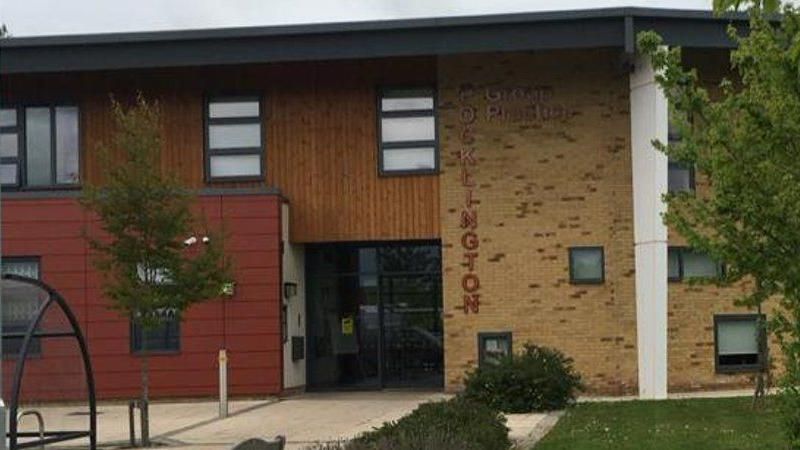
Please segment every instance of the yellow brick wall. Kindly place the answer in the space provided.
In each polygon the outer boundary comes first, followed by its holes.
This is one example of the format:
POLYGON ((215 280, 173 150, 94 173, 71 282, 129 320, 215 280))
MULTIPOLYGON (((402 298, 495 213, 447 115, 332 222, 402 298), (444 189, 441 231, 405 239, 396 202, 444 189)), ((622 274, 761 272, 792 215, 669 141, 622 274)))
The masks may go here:
MULTIPOLYGON (((755 313, 755 310, 735 305, 735 300, 741 297, 748 288, 748 284, 744 282, 736 286, 722 288, 711 285, 701 285, 684 282, 669 282, 668 289, 668 376, 671 392, 749 387, 753 386, 754 374, 716 374, 715 365, 714 314, 755 313)), ((726 69, 729 58, 727 51, 694 50, 684 52, 684 63, 698 70, 700 81, 714 97, 719 95, 719 83, 724 76, 730 78, 734 75, 726 69)), ((769 352, 776 370, 773 375, 777 377, 781 356, 776 340, 772 337, 769 341, 769 352)), ((697 176, 696 185, 697 196, 708 195, 710 187, 706 179, 697 176)), ((669 246, 686 246, 686 240, 674 231, 669 231, 669 246)), ((772 303, 765 305, 763 312, 769 317, 775 305, 772 303)))
POLYGON ((464 373, 477 364, 477 332, 512 331, 515 350, 527 342, 556 347, 572 357, 592 392, 614 394, 636 392, 637 373, 628 74, 621 69, 618 50, 597 50, 465 55, 439 58, 439 79, 441 162, 440 194, 442 222, 446 389, 459 389, 464 373), (473 272, 480 279, 480 312, 464 313, 462 278, 469 270, 465 263, 460 218, 466 194, 459 155, 463 140, 465 108, 475 108, 476 117, 472 130, 475 165, 469 167, 477 213, 479 246, 473 272), (569 284, 568 247, 601 244, 605 250, 605 283, 598 285, 573 285, 569 284), (497 118, 498 106, 504 113, 502 120, 497 118), (555 117, 542 118, 543 110, 555 117))

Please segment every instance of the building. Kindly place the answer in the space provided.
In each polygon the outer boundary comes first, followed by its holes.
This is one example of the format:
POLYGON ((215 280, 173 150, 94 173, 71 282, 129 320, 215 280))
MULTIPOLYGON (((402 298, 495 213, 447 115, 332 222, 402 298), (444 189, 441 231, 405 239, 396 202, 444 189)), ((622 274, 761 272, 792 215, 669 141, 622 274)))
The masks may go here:
MULTIPOLYGON (((649 64, 635 54, 635 33, 654 28, 669 45, 683 46, 685 58, 711 87, 727 72, 727 24, 744 25, 744 17, 715 18, 710 12, 626 8, 494 16, 212 30, 5 39, 1 43, 0 177, 3 182, 3 270, 39 276, 60 291, 74 307, 88 337, 101 398, 127 398, 138 393, 138 356, 144 338, 152 352, 152 395, 165 397, 215 395, 217 352, 224 347, 230 353, 230 391, 235 395, 259 395, 304 390, 418 386, 457 390, 466 370, 528 342, 556 347, 574 358, 592 393, 662 398, 668 392, 745 386, 764 357, 755 340, 755 314, 732 306, 739 289, 688 285, 684 278, 715 275, 720 265, 689 249, 661 223, 661 195, 669 189, 705 189, 704 181, 652 149, 651 138, 668 139, 668 105, 657 88, 649 64), (81 182, 102 182, 105 171, 96 150, 112 133, 108 94, 124 100, 139 91, 161 103, 164 134, 163 166, 195 191, 210 222, 225 225, 235 266, 236 294, 192 308, 184 319, 146 336, 106 306, 80 230, 93 223, 75 200, 81 182)), ((56 398, 60 388, 45 366, 41 375, 56 398)), ((6 328, 24 323, 24 316, 5 317, 6 328)), ((30 367, 47 365, 47 347, 30 367)))

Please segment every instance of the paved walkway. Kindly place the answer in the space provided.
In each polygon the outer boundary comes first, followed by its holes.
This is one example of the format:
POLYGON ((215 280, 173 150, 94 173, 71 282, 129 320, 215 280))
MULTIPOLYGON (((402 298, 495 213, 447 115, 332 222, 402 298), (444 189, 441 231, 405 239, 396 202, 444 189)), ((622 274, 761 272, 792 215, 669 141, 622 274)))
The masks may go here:
MULTIPOLYGON (((442 393, 410 391, 385 391, 377 392, 305 394, 281 400, 274 399, 239 401, 231 402, 227 419, 218 419, 217 402, 203 402, 155 403, 151 405, 151 435, 154 441, 165 445, 172 449, 193 450, 228 449, 236 443, 250 437, 270 438, 280 434, 287 436, 289 450, 299 450, 317 442, 344 440, 406 415, 423 402, 443 399, 449 397, 442 393)), ((101 404, 98 409, 99 444, 104 448, 121 448, 129 444, 127 404, 101 404)), ((38 408, 44 414, 47 430, 85 429, 88 423, 84 408, 76 406, 38 408)), ((525 442, 549 421, 546 414, 509 415, 508 422, 512 439, 525 442)), ((87 442, 76 441, 62 444, 65 449, 85 448, 87 442)), ((35 419, 25 419, 20 429, 34 432, 35 419)))
MULTIPOLYGON (((166 444, 173 448, 198 450, 225 449, 240 441, 250 437, 272 437, 279 434, 287 436, 290 449, 301 449, 314 442, 346 439, 407 414, 422 402, 445 398, 443 393, 404 391, 382 392, 306 394, 278 401, 274 399, 234 401, 229 404, 229 418, 218 419, 218 404, 214 402, 153 403, 150 408, 151 435, 154 441, 166 444)), ((98 424, 99 442, 103 448, 115 448, 129 444, 127 404, 103 404, 98 407, 98 424)), ((40 408, 44 415, 47 429, 85 429, 88 418, 80 413, 86 408, 61 406, 40 408)), ((23 423, 22 429, 34 431, 35 420, 23 423)), ((69 448, 85 448, 86 442, 71 442, 69 448)))

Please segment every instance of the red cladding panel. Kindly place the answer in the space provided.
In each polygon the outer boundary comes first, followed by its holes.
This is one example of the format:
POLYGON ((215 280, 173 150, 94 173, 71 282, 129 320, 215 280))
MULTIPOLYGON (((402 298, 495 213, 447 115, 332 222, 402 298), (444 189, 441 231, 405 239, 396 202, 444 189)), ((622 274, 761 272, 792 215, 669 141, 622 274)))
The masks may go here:
MULTIPOLYGON (((205 215, 205 223, 224 230, 226 252, 233 262, 236 292, 233 297, 213 300, 193 307, 185 314, 181 329, 181 351, 176 353, 150 356, 151 394, 155 397, 211 396, 217 395, 217 355, 221 348, 228 348, 230 357, 229 379, 233 395, 261 395, 278 393, 281 389, 280 284, 280 199, 274 195, 216 195, 199 197, 199 210, 205 215)), ((91 254, 82 236, 83 230, 99 231, 99 224, 72 198, 44 199, 12 199, 3 200, 2 239, 3 256, 35 256, 40 258, 43 280, 64 296, 78 318, 87 339, 95 371, 97 393, 100 398, 132 398, 139 395, 140 367, 141 358, 130 353, 130 323, 112 309, 102 293, 102 278, 93 268, 91 254)), ((76 346, 62 342, 45 342, 40 357, 29 360, 22 395, 29 400, 47 400, 81 398, 86 394, 76 346)), ((5 360, 3 364, 4 384, 10 383, 14 360, 5 360)))

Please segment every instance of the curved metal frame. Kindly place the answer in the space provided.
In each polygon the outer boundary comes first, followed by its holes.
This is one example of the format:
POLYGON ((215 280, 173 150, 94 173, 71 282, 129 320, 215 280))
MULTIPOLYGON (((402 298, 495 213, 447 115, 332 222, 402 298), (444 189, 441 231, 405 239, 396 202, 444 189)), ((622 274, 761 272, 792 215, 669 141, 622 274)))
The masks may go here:
POLYGON ((33 285, 47 292, 49 297, 39 308, 36 317, 29 326, 25 334, 23 342, 16 364, 9 409, 9 429, 8 433, 10 450, 14 450, 85 437, 89 438, 91 450, 95 450, 97 443, 97 423, 95 386, 93 372, 86 342, 76 318, 64 299, 59 293, 43 282, 39 280, 6 273, 1 279, 13 280, 33 285), (86 377, 89 400, 89 418, 90 422, 89 431, 53 431, 44 433, 45 437, 37 441, 30 441, 19 445, 17 437, 29 437, 38 436, 38 433, 19 433, 17 417, 19 396, 28 352, 34 337, 38 338, 59 337, 73 337, 77 339, 81 351, 86 377), (73 332, 40 333, 36 331, 45 313, 53 303, 57 304, 66 317, 72 328, 73 332))

